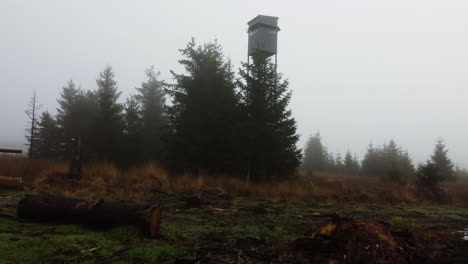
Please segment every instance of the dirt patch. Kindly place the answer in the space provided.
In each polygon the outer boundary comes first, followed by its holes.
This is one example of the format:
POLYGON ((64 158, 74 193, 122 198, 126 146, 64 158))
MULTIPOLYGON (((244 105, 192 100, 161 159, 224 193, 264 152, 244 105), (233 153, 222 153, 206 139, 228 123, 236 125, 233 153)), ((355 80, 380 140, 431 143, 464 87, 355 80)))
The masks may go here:
MULTIPOLYGON (((337 217, 326 224, 313 236, 300 238, 276 247, 265 249, 257 249, 252 245, 253 241, 237 241, 243 246, 239 246, 240 250, 210 257, 206 255, 191 259, 184 259, 184 263, 277 263, 328 264, 401 263, 468 263, 468 257, 466 251, 468 244, 459 237, 450 233, 438 232, 427 232, 415 233, 398 230, 393 230, 385 223, 337 217)), ((171 263, 180 263, 176 261, 171 263)))

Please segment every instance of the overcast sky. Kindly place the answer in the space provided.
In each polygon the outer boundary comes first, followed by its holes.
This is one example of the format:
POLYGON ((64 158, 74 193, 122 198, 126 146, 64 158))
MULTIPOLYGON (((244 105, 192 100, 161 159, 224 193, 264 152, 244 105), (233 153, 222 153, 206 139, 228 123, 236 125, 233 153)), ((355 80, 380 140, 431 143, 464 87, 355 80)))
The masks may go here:
POLYGON ((44 109, 54 113, 62 86, 71 78, 85 89, 95 89, 97 75, 108 63, 114 68, 119 89, 123 91, 122 100, 145 80, 144 69, 153 64, 165 81, 172 81, 170 69, 180 72, 178 49, 183 48, 192 36, 200 43, 217 39, 236 67, 246 60, 247 46, 247 22, 258 14, 279 16, 278 68, 289 80, 293 95, 290 106, 297 121, 301 148, 311 133, 320 132, 329 150, 335 153, 350 151, 362 157, 369 143, 380 145, 392 139, 409 151, 415 162, 425 161, 430 155, 438 136, 445 138, 451 158, 462 167, 468 166, 468 1, 401 0, 328 1, 223 1, 219 0, 201 1, 119 1, 115 0, 45 1, 0 0, 0 147, 20 147, 24 144, 25 108, 30 97, 35 89, 44 109))

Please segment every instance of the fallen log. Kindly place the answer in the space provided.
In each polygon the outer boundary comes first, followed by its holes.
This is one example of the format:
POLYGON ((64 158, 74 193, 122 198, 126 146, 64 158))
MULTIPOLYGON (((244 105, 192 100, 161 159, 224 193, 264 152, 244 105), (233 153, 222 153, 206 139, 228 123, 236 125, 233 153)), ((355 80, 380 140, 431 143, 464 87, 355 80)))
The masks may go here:
POLYGON ((0 148, 0 153, 8 153, 21 154, 22 152, 22 150, 14 149, 6 149, 0 148))
POLYGON ((61 197, 38 195, 25 195, 19 202, 17 206, 17 217, 28 220, 47 222, 81 224, 92 227, 103 228, 119 225, 132 225, 140 227, 145 234, 151 237, 157 236, 159 229, 161 218, 161 211, 159 207, 126 202, 105 202, 101 200, 97 202, 91 202, 84 200, 74 199, 61 197))
POLYGON ((0 188, 11 189, 21 190, 24 189, 24 185, 22 182, 22 178, 0 176, 0 188))

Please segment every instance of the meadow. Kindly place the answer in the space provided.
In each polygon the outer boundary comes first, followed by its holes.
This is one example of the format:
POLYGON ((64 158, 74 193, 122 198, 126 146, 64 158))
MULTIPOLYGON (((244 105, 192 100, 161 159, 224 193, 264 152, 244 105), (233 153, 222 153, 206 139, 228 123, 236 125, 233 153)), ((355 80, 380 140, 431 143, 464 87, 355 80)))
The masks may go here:
MULTIPOLYGON (((468 186, 467 182, 451 182, 441 184, 440 191, 445 195, 436 197, 414 185, 385 181, 377 178, 319 173, 312 175, 299 174, 286 181, 270 183, 253 183, 246 185, 244 179, 217 175, 172 175, 153 163, 122 170, 111 164, 102 163, 86 165, 83 169, 83 178, 79 180, 67 180, 68 164, 60 162, 27 159, 22 157, 3 156, 0 160, 0 176, 22 177, 27 188, 23 191, 0 190, 0 263, 261 263, 274 263, 265 256, 265 250, 277 249, 294 240, 312 236, 328 221, 330 215, 383 222, 392 228, 414 232, 456 232, 464 230, 468 225, 468 195, 464 193, 468 186), (14 203, 25 193, 46 194, 93 200, 126 200, 160 205, 163 213, 160 234, 152 239, 142 236, 137 228, 123 226, 101 230, 91 229, 78 225, 55 224, 30 222, 15 218, 14 203), (191 205, 188 201, 195 196, 201 198, 202 205, 191 205)), ((459 248, 454 246, 450 249, 458 252, 459 248)))

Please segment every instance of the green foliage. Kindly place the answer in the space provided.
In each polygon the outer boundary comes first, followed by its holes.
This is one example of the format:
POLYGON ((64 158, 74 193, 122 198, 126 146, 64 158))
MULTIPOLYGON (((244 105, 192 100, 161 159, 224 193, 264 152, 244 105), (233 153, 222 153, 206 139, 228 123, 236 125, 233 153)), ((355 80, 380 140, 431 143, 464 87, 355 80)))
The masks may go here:
POLYGON ((439 138, 436 143, 434 150, 434 151, 431 157, 431 161, 437 169, 441 177, 445 180, 455 180, 454 169, 454 165, 450 158, 448 156, 448 151, 446 147, 446 146, 441 138, 439 138))
POLYGON ((388 144, 384 144, 383 148, 377 147, 375 149, 371 143, 362 162, 362 172, 364 175, 385 177, 391 180, 406 182, 414 176, 414 166, 410 157, 407 151, 403 151, 392 139, 388 144))
POLYGON ((135 97, 138 103, 139 109, 139 116, 141 119, 141 145, 140 150, 145 160, 161 160, 162 156, 162 150, 163 146, 162 141, 163 136, 166 131, 168 123, 168 119, 165 107, 166 94, 164 90, 164 83, 159 80, 159 72, 156 73, 153 66, 150 66, 145 72, 148 78, 148 81, 142 83, 140 88, 136 88, 138 93, 135 97))
POLYGON ((444 175, 440 173, 440 170, 438 166, 429 160, 426 164, 422 164, 418 166, 418 169, 416 175, 416 181, 419 186, 434 186, 436 185, 443 180, 444 180, 444 175))
POLYGON ((395 216, 390 219, 388 223, 393 228, 410 231, 410 232, 419 231, 423 229, 423 226, 410 219, 397 216, 395 216))
POLYGON ((57 123, 54 117, 47 111, 46 111, 41 114, 38 123, 38 135, 37 133, 38 139, 38 156, 45 158, 49 158, 49 159, 58 157, 60 152, 60 146, 59 142, 60 136, 60 131, 58 127, 57 123))
POLYGON ((186 74, 177 74, 173 72, 176 83, 169 88, 172 96, 172 104, 169 108, 170 128, 167 144, 168 162, 172 167, 187 171, 195 172, 202 170, 213 172, 228 173, 236 169, 239 164, 239 136, 237 128, 239 124, 238 99, 235 92, 234 77, 231 63, 225 59, 220 46, 217 42, 209 43, 197 47, 193 38, 181 52, 183 57, 179 62, 185 67, 186 74))
POLYGON ((353 157, 349 151, 347 151, 344 162, 344 173, 350 175, 358 175, 360 170, 360 164, 356 156, 353 157))
POLYGON ((336 156, 332 153, 329 153, 323 143, 319 133, 318 132, 314 135, 309 137, 309 138, 304 149, 304 154, 302 162, 302 170, 307 173, 318 172, 323 171, 337 173, 341 173, 351 175, 357 175, 360 170, 360 165, 358 160, 356 156, 353 157, 348 150, 346 154, 344 160, 339 152, 336 156))
POLYGON ((300 163, 301 156, 301 152, 296 146, 299 136, 296 131, 296 122, 288 108, 291 95, 289 88, 289 84, 287 80, 282 80, 282 75, 276 73, 276 67, 272 62, 270 58, 265 58, 264 54, 260 53, 253 54, 253 62, 251 65, 243 64, 243 68, 239 71, 242 79, 238 83, 241 100, 241 108, 245 121, 243 127, 242 134, 246 139, 242 142, 247 154, 248 172, 254 180, 278 179, 292 174, 300 163))
POLYGON ((322 143, 322 140, 318 132, 314 135, 309 137, 304 149, 304 153, 302 161, 302 169, 306 172, 323 171, 328 166, 326 165, 330 163, 328 159, 329 156, 326 149, 322 143))
POLYGON ((468 169, 464 169, 463 167, 463 169, 457 166, 455 169, 454 174, 456 179, 459 180, 468 180, 468 169))
POLYGON ((90 140, 92 136, 91 124, 94 122, 96 113, 98 108, 97 97, 94 92, 84 92, 81 88, 77 88, 73 81, 70 80, 62 89, 61 96, 57 101, 59 105, 57 112, 56 118, 60 136, 58 139, 60 142, 66 144, 59 156, 60 157, 68 159, 71 152, 72 146, 70 139, 74 137, 80 137, 81 139, 82 148, 81 152, 85 160, 95 156, 90 140))
POLYGON ((122 153, 123 125, 122 105, 117 102, 121 92, 118 91, 111 66, 107 66, 96 81, 98 86, 96 92, 98 107, 95 119, 92 125, 92 136, 90 140, 98 159, 101 160, 122 161, 124 158, 122 153))
POLYGON ((143 154, 141 150, 143 148, 142 135, 142 120, 140 114, 140 107, 135 97, 136 96, 130 96, 127 100, 124 106, 124 115, 123 113, 124 120, 124 142, 123 142, 125 150, 126 156, 126 162, 133 163, 137 162, 141 160, 143 154))

